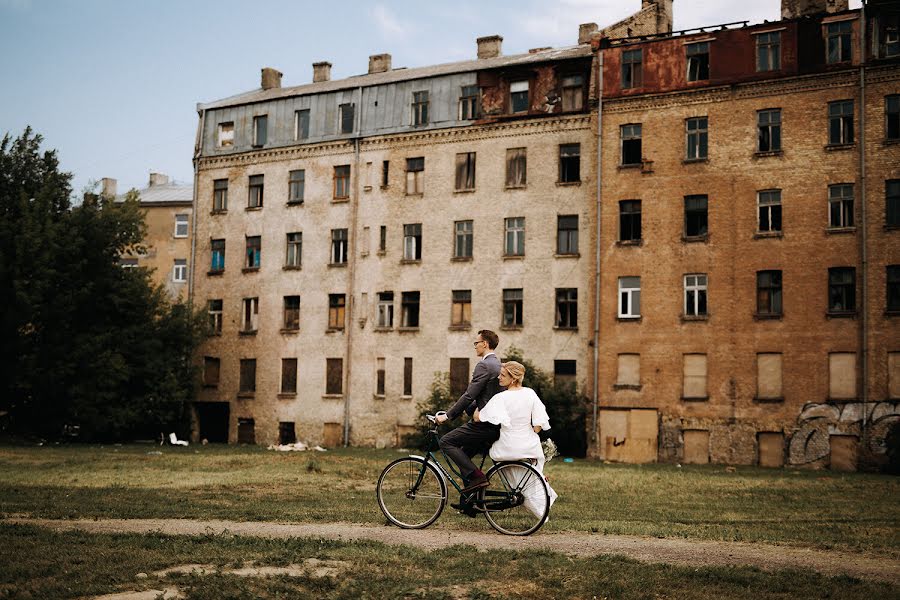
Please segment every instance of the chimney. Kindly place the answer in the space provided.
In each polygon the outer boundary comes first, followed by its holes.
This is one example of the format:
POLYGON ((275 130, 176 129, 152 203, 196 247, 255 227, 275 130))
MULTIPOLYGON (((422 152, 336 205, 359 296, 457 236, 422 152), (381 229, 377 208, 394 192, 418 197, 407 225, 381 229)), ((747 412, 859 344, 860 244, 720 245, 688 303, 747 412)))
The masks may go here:
POLYGON ((585 23, 579 25, 578 44, 585 44, 590 43, 592 34, 598 31, 598 25, 595 23, 585 23))
POLYGON ((117 194, 117 180, 113 178, 102 178, 101 183, 101 195, 105 197, 111 198, 115 198, 117 194))
POLYGON ((281 87, 281 79, 283 74, 274 68, 266 67, 261 69, 261 86, 263 90, 266 90, 281 87))
POLYGON ((169 178, 166 174, 150 172, 149 187, 153 187, 158 186, 165 185, 169 183, 169 178))
POLYGON ((329 81, 330 80, 330 76, 332 64, 326 61, 313 63, 313 83, 329 81))
POLYGON ((798 18, 815 14, 841 12, 848 10, 849 6, 848 0, 781 0, 781 13, 782 19, 789 19, 798 18))
POLYGON ((501 55, 501 46, 503 39, 503 37, 499 35, 492 35, 494 36, 489 36, 477 38, 477 59, 483 59, 494 58, 501 55))
POLYGON ((369 62, 368 73, 371 74, 387 72, 391 70, 391 55, 386 53, 382 54, 372 55, 369 58, 369 62))

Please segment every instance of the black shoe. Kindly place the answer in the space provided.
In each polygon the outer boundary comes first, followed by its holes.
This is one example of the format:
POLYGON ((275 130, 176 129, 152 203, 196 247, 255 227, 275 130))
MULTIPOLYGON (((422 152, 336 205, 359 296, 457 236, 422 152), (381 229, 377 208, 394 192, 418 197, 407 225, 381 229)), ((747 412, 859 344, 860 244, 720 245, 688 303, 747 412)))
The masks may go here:
POLYGON ((481 477, 475 477, 471 480, 469 482, 467 486, 461 489, 461 494, 468 494, 476 491, 482 488, 488 487, 489 483, 486 477, 482 475, 481 477))

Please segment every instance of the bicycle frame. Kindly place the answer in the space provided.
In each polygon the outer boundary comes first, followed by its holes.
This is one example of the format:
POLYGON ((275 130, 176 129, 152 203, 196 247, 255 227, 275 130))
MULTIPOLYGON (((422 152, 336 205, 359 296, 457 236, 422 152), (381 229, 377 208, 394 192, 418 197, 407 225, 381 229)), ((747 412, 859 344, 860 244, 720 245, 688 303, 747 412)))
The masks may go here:
MULTIPOLYGON (((463 487, 457 483, 456 478, 463 480, 462 474, 456 469, 453 463, 440 448, 438 442, 439 439, 437 429, 431 429, 429 432, 429 442, 425 448, 425 456, 411 455, 420 458, 424 461, 423 467, 415 484, 415 490, 421 485, 421 480, 425 473, 426 465, 430 460, 448 482, 461 494, 463 487), (443 465, 433 449, 428 448, 437 447, 438 451, 449 467, 450 473, 443 465)), ((484 452, 479 468, 483 470, 484 465, 489 457, 487 452, 484 452)))

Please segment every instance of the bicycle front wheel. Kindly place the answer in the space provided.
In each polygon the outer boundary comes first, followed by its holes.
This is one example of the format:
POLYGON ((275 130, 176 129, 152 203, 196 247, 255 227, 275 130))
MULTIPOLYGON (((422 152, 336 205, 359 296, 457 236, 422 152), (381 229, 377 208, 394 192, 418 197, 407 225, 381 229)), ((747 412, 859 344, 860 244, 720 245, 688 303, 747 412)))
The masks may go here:
POLYGON ((522 536, 528 535, 538 530, 545 522, 549 514, 550 503, 549 490, 544 477, 532 466, 523 462, 504 462, 494 465, 487 474, 489 486, 480 491, 479 498, 483 503, 486 518, 492 527, 503 534, 522 536))
POLYGON ((446 504, 447 496, 446 482, 434 466, 417 457, 404 457, 394 461, 387 466, 380 475, 376 488, 376 495, 380 509, 390 522, 402 528, 418 529, 427 527, 439 517, 446 504))

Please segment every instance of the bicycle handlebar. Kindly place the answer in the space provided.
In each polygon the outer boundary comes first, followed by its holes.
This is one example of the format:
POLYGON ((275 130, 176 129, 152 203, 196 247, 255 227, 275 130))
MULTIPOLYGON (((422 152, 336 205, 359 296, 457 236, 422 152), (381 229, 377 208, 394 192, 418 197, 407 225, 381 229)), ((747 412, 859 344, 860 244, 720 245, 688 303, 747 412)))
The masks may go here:
POLYGON ((425 414, 427 415, 425 415, 428 420, 433 423, 436 423, 436 417, 442 415, 446 415, 446 411, 439 411, 432 415, 425 414))

